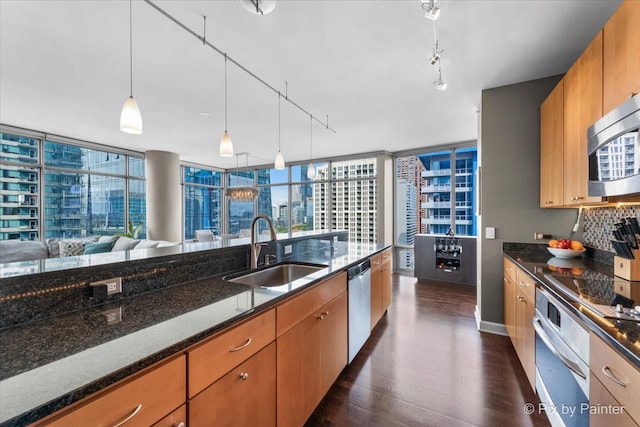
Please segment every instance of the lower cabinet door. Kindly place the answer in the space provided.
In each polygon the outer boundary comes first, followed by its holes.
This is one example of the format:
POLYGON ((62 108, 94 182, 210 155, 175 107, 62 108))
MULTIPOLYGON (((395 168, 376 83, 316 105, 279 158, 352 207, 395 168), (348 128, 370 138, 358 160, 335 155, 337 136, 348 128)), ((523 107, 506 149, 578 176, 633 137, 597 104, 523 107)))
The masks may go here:
POLYGON ((189 405, 189 426, 193 427, 204 426, 229 426, 237 427, 248 426, 276 426, 276 343, 273 342, 190 400, 189 405))
POLYGON ((589 388, 589 406, 595 410, 590 411, 589 424, 592 427, 637 427, 637 425, 631 418, 624 409, 624 406, 620 405, 604 386, 600 382, 596 376, 592 374, 590 377, 589 388))
POLYGON ((347 364, 348 356, 348 294, 345 292, 324 307, 324 318, 321 322, 321 373, 322 377, 321 386, 322 388, 321 395, 324 396, 347 364))

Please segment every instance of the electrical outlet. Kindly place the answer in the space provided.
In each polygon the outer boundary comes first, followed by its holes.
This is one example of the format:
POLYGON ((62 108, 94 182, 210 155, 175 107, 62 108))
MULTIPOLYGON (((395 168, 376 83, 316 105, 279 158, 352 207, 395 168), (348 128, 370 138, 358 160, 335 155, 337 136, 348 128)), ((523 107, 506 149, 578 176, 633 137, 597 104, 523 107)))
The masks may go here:
POLYGON ((115 277, 117 278, 108 279, 94 282, 90 283, 90 286, 96 286, 105 285, 107 289, 107 295, 117 294, 122 292, 122 277, 115 277))
POLYGON ((108 325, 112 325, 118 323, 122 321, 122 308, 121 306, 116 308, 108 310, 103 311, 102 314, 106 317, 107 323, 108 325))
POLYGON ((536 232, 535 234, 534 232, 534 239, 537 240, 545 239, 549 239, 553 236, 549 233, 540 233, 536 232))
POLYGON ((495 239, 495 231, 496 233, 495 227, 485 227, 485 238, 488 239, 495 239))
POLYGON ((284 248, 284 253, 285 255, 293 253, 292 252, 292 245, 285 245, 284 248))

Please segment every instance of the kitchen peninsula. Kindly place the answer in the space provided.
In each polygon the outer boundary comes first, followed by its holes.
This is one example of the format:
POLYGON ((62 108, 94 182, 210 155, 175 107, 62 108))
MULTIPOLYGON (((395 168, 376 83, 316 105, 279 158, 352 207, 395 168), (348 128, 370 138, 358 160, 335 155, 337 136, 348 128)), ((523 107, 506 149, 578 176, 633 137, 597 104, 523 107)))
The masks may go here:
MULTIPOLYGON (((321 264, 323 268, 309 275, 276 287, 253 287, 224 281, 224 276, 247 268, 249 249, 248 244, 210 244, 212 249, 190 252, 182 248, 178 253, 149 258, 138 264, 129 262, 103 265, 95 268, 128 273, 137 284, 126 297, 97 304, 84 294, 88 281, 76 282, 83 272, 88 277, 99 277, 89 268, 66 270, 64 275, 74 280, 66 285, 42 288, 40 293, 24 287, 39 275, 7 277, 1 279, 3 317, 15 322, 0 329, 0 338, 5 345, 1 348, 0 425, 27 425, 66 407, 63 415, 72 414, 128 389, 135 396, 143 386, 166 391, 158 394, 158 401, 110 410, 100 416, 114 416, 114 424, 130 415, 151 425, 166 416, 170 419, 183 413, 187 399, 191 401, 217 384, 203 384, 195 391, 191 375, 187 392, 186 378, 199 350, 219 352, 222 344, 225 355, 246 355, 264 367, 275 356, 273 343, 306 323, 300 316, 321 316, 344 330, 344 354, 339 354, 330 376, 323 380, 323 387, 328 388, 346 364, 346 304, 346 268, 386 249, 386 245, 367 245, 346 243, 346 233, 317 233, 273 242, 279 261, 321 264), (288 305, 298 310, 286 328, 275 320, 275 312, 285 311, 288 305), (28 321, 15 308, 40 300, 28 321), (54 315, 45 314, 47 305, 66 307, 54 315), (156 287, 150 287, 142 280, 152 275, 156 287), (284 257, 285 247, 290 245, 293 253, 284 257), (230 347, 243 347, 238 352, 228 353, 230 347), (80 302, 79 306, 69 305, 68 300, 80 302), (333 303, 335 308, 323 308, 333 303)), ((233 359, 229 370, 245 359, 233 359)), ((127 276, 123 275, 124 290, 127 291, 127 276)), ((66 419, 57 415, 48 422, 66 419)), ((225 381, 224 371, 218 381, 225 381)), ((57 275, 55 271, 41 275, 57 275)), ((274 389, 267 394, 276 396, 274 389)))

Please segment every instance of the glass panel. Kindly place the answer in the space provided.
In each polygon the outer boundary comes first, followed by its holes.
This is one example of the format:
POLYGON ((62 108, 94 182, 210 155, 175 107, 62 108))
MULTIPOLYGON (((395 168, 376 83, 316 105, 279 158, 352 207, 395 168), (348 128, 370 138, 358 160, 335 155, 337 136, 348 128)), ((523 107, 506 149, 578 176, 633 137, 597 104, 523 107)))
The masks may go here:
POLYGON ((39 140, 22 136, 4 133, 0 133, 0 160, 34 164, 39 162, 39 158, 38 154, 39 150, 39 140))
MULTIPOLYGON (((330 186, 329 182, 316 182, 311 185, 313 189, 312 197, 313 209, 313 214, 312 218, 313 224, 313 230, 331 230, 332 226, 330 222, 331 202, 330 186)), ((326 165, 322 172, 326 175, 328 172, 326 165)))
POLYGON ((376 180, 358 180, 354 181, 331 182, 332 194, 332 200, 331 204, 332 216, 332 229, 337 230, 349 230, 349 241, 361 243, 372 243, 376 241, 377 231, 377 227, 376 216, 377 212, 376 193, 376 180))
POLYGON ((229 234, 237 234, 241 237, 250 237, 250 227, 254 214, 254 201, 237 201, 229 200, 228 204, 229 214, 229 234))
POLYGON ((455 150, 456 167, 455 174, 455 235, 477 236, 477 223, 475 214, 476 208, 476 191, 477 151, 476 147, 460 149, 455 150))
POLYGON ((123 175, 125 170, 124 165, 126 156, 121 156, 117 154, 49 141, 45 141, 44 150, 45 165, 50 166, 88 171, 88 170, 105 173, 123 175))
POLYGON ((319 177, 317 170, 322 167, 326 172, 328 165, 325 161, 320 163, 314 163, 314 167, 316 171, 316 178, 310 180, 307 176, 308 168, 308 164, 303 165, 291 166, 291 182, 303 182, 316 180, 327 179, 327 176, 319 177))
POLYGON ((241 170, 239 171, 227 172, 227 186, 254 186, 254 170, 245 171, 247 170, 241 170))
MULTIPOLYGON (((314 189, 315 185, 310 183, 304 184, 291 185, 292 200, 291 205, 291 220, 292 232, 303 231, 308 231, 315 230, 314 223, 314 218, 315 214, 314 207, 314 189)), ((321 187, 319 183, 317 187, 321 187)))
POLYGON ((420 193, 421 205, 420 213, 421 229, 423 233, 434 234, 446 234, 450 229, 452 224, 451 211, 451 150, 446 150, 417 156, 424 168, 421 174, 421 189, 420 193))
POLYGON ((366 158, 362 159, 351 160, 332 162, 332 179, 347 179, 367 177, 375 177, 376 175, 377 163, 376 158, 366 158))
POLYGON ((221 235, 222 191, 221 189, 206 187, 189 185, 185 185, 184 190, 184 201, 185 239, 195 239, 195 230, 203 230, 207 229, 212 230, 214 235, 221 235))
POLYGON ((129 179, 129 219, 134 225, 134 226, 141 222, 143 227, 137 238, 146 238, 146 192, 145 181, 136 179, 129 179))
MULTIPOLYGON (((266 215, 272 220, 274 228, 277 233, 288 233, 289 229, 289 218, 288 195, 289 185, 280 185, 278 186, 270 186, 260 188, 260 192, 258 198, 258 214, 262 214, 266 215)), ((265 221, 259 221, 257 224, 258 233, 268 233, 268 226, 265 221)))
POLYGON ((595 159, 597 167, 597 181, 605 182, 618 180, 637 175, 640 168, 640 159, 639 155, 640 151, 638 135, 640 129, 634 129, 616 138, 609 141, 596 151, 595 159))
POLYGON ((192 183, 211 186, 222 187, 222 178, 223 174, 220 172, 210 170, 184 166, 183 169, 183 179, 185 183, 192 183))
POLYGON ((3 165, 0 174, 0 240, 18 239, 25 240, 39 240, 39 205, 38 201, 39 177, 39 169, 16 166, 9 166, 3 165))
POLYGON ((64 173, 53 171, 47 171, 45 178, 45 238, 59 238, 82 237, 92 235, 111 235, 124 232, 125 217, 124 202, 124 178, 73 173, 64 173))
POLYGON ((129 163, 129 170, 128 172, 129 176, 141 177, 144 178, 145 176, 145 162, 144 158, 134 157, 128 157, 129 163))
POLYGON ((258 169, 257 172, 258 181, 258 185, 277 184, 289 183, 288 175, 289 171, 287 166, 284 170, 270 169, 258 169))

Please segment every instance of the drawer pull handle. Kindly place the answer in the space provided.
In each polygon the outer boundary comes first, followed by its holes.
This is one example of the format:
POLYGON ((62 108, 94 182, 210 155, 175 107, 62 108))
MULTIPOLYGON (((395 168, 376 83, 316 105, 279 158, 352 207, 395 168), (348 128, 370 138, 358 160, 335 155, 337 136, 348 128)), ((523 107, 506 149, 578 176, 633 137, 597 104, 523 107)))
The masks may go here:
POLYGON ((242 345, 241 346, 229 349, 229 352, 235 352, 245 348, 250 345, 251 341, 252 341, 251 337, 249 337, 246 342, 242 345))
POLYGON ((519 302, 524 302, 526 301, 524 297, 520 296, 516 297, 518 298, 519 302))
POLYGON ((248 377, 248 373, 244 372, 243 372, 239 374, 239 378, 244 381, 246 381, 248 377))
POLYGON ((174 423, 173 422, 172 427, 185 427, 185 423, 183 422, 179 422, 181 423, 174 423))
POLYGON ((328 313, 330 312, 326 311, 322 313, 320 313, 320 315, 316 317, 320 320, 324 320, 324 318, 330 314, 328 313))
POLYGON ((608 366, 607 367, 606 365, 602 367, 602 370, 603 374, 613 381, 615 383, 623 387, 627 387, 627 384, 616 377, 608 366))
POLYGON ((119 423, 113 426, 114 427, 119 427, 123 425, 132 419, 141 409, 143 405, 141 404, 139 404, 132 412, 128 417, 119 423))
POLYGON ((530 284, 526 282, 522 281, 519 282, 519 283, 521 286, 528 287, 530 284))

